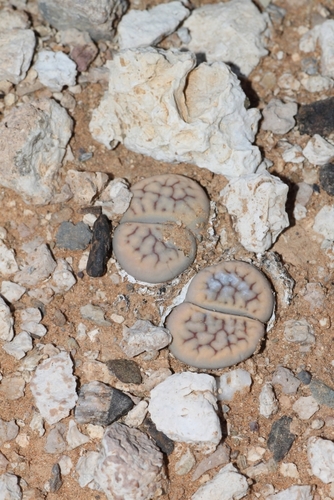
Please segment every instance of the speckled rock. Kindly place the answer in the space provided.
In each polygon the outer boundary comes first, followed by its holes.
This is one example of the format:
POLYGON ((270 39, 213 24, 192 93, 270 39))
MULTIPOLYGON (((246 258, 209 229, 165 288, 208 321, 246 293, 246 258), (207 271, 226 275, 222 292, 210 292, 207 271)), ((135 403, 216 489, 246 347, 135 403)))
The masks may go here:
POLYGON ((72 373, 73 369, 73 363, 69 355, 65 352, 61 352, 41 362, 37 368, 30 384, 31 391, 34 397, 36 405, 42 415, 50 425, 56 423, 69 414, 70 410, 74 407, 78 397, 76 391, 76 380, 72 373))
POLYGON ((269 450, 273 453, 273 457, 276 462, 281 461, 289 451, 296 437, 295 435, 290 432, 290 425, 292 421, 292 418, 284 416, 274 422, 271 428, 268 438, 267 443, 269 450))
POLYGON ((160 496, 165 490, 165 478, 163 462, 163 455, 150 440, 147 436, 137 429, 130 429, 121 424, 115 423, 107 428, 101 443, 101 450, 98 458, 94 476, 95 480, 106 495, 108 500, 112 500, 117 498, 131 500, 144 500, 160 496))
POLYGON ((133 360, 121 359, 113 359, 115 360, 110 360, 106 362, 108 368, 120 381, 124 383, 128 383, 141 384, 142 380, 141 372, 139 367, 137 363, 133 360))

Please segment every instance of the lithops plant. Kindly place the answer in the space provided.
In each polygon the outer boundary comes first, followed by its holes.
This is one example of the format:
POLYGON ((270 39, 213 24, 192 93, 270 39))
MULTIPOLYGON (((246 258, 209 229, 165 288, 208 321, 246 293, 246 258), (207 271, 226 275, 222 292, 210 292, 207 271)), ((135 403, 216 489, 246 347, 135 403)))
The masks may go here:
POLYGON ((184 302, 173 309, 167 320, 166 325, 173 337, 170 350, 174 356, 185 363, 198 368, 215 369, 230 366, 246 359, 254 353, 260 339, 264 336, 266 323, 272 315, 274 306, 274 296, 269 282, 262 272, 250 264, 242 261, 227 261, 204 269, 197 274, 190 284, 184 302))
POLYGON ((197 249, 196 239, 203 231, 208 220, 210 207, 208 198, 204 190, 192 179, 177 174, 166 174, 150 177, 138 182, 132 188, 133 197, 129 208, 124 215, 114 234, 113 245, 115 257, 123 269, 136 279, 149 283, 159 283, 169 281, 178 275, 191 265, 195 258, 197 249))

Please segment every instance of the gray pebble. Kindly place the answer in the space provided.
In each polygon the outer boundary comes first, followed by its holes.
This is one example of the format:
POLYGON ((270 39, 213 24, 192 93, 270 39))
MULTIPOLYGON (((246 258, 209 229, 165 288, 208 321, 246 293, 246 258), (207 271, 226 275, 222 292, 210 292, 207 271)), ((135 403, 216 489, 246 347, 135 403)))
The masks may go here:
POLYGON ((115 360, 110 360, 106 362, 108 368, 121 382, 126 383, 141 384, 142 380, 140 369, 136 362, 132 360, 122 359, 113 359, 115 360))
POLYGON ((297 375, 297 377, 303 384, 308 385, 309 385, 312 379, 312 374, 309 372, 305 370, 301 370, 297 375))
POLYGON ((58 247, 73 250, 82 250, 86 249, 90 242, 92 237, 92 233, 88 226, 82 222, 80 222, 76 225, 70 222, 62 222, 58 230, 56 237, 56 244, 58 247))
POLYGON ((67 430, 66 425, 59 422, 53 429, 51 429, 47 436, 46 443, 44 448, 47 453, 52 454, 61 453, 65 451, 67 446, 65 439, 65 435, 67 430))
POLYGON ((152 420, 148 417, 146 417, 143 423, 145 429, 148 432, 159 449, 168 456, 174 451, 174 442, 162 432, 158 430, 152 420))
POLYGON ((51 477, 49 482, 50 490, 51 493, 57 492, 61 487, 63 483, 61 477, 61 472, 60 467, 58 463, 55 463, 52 468, 51 473, 51 477))
POLYGON ((273 453, 273 457, 276 463, 277 462, 281 461, 289 451, 294 441, 296 436, 290 432, 290 425, 292 421, 292 417, 284 416, 278 420, 274 422, 270 431, 269 436, 267 442, 268 449, 273 453))
POLYGON ((321 381, 313 378, 309 385, 312 395, 317 402, 321 404, 325 405, 331 408, 334 408, 334 390, 321 381))

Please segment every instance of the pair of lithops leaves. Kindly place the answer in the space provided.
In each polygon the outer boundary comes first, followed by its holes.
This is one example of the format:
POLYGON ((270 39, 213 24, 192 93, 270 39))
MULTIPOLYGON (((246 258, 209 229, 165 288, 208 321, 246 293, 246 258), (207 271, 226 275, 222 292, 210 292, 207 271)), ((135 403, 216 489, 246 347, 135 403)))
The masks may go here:
MULTIPOLYGON (((228 261, 207 268, 199 272, 190 284, 184 303, 174 308, 166 321, 173 338, 170 350, 180 360, 195 367, 212 369, 230 366, 247 358, 255 351, 258 343, 265 333, 265 323, 272 315, 274 304, 273 296, 269 282, 261 272, 250 264, 239 261, 228 261)), ((195 259, 197 247, 196 240, 202 235, 209 216, 209 201, 205 192, 195 181, 183 176, 166 174, 145 179, 132 186, 133 199, 115 232, 113 245, 115 255, 119 263, 127 272, 138 280, 151 283, 159 283, 169 281, 184 271, 195 259)))

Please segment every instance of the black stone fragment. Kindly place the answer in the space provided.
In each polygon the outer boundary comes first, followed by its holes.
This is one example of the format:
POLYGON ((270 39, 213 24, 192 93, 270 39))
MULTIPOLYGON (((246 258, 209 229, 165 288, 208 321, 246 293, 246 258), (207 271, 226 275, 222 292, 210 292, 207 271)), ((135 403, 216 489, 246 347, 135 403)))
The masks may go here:
POLYGON ((52 468, 51 473, 51 477, 49 481, 50 492, 53 493, 58 491, 61 487, 63 483, 61 476, 61 472, 60 467, 58 463, 55 463, 52 468))
POLYGON ((318 134, 322 136, 329 136, 334 130, 334 96, 326 99, 314 102, 313 103, 300 106, 299 110, 296 116, 298 126, 301 134, 307 134, 311 136, 318 134))
POLYGON ((114 359, 112 360, 107 360, 106 364, 108 368, 121 382, 125 383, 142 384, 142 378, 139 366, 136 362, 132 360, 122 359, 114 359))
POLYGON ((80 390, 74 416, 76 421, 81 424, 90 424, 106 426, 112 423, 128 413, 133 408, 134 404, 131 398, 121 391, 98 381, 94 381, 83 385, 80 390))
POLYGON ((146 417, 143 423, 144 428, 149 434, 152 438, 160 450, 168 456, 173 452, 174 448, 174 442, 169 438, 162 432, 158 430, 152 420, 148 417, 146 417))
POLYGON ((92 233, 88 226, 85 223, 81 222, 75 225, 73 223, 65 221, 61 223, 56 236, 56 244, 58 247, 73 250, 84 250, 88 246, 90 242, 92 237, 92 233))
POLYGON ((334 196, 334 163, 331 162, 326 164, 321 167, 319 172, 320 184, 321 186, 329 195, 334 196))
POLYGON ((87 274, 92 277, 101 277, 107 272, 107 263, 110 257, 112 245, 111 242, 111 225, 107 216, 101 213, 96 220, 93 227, 93 232, 92 243, 86 268, 87 274))
POLYGON ((311 391, 311 393, 315 400, 320 404, 326 405, 331 408, 334 408, 334 390, 323 382, 319 380, 313 378, 309 386, 311 391))
POLYGON ((273 453, 273 457, 276 462, 281 461, 286 455, 289 451, 294 441, 296 436, 290 432, 290 425, 292 421, 292 417, 284 416, 278 420, 273 423, 267 442, 268 449, 273 453))
POLYGON ((309 372, 305 370, 301 370, 297 375, 297 377, 303 384, 308 385, 309 385, 312 379, 312 374, 309 372))

